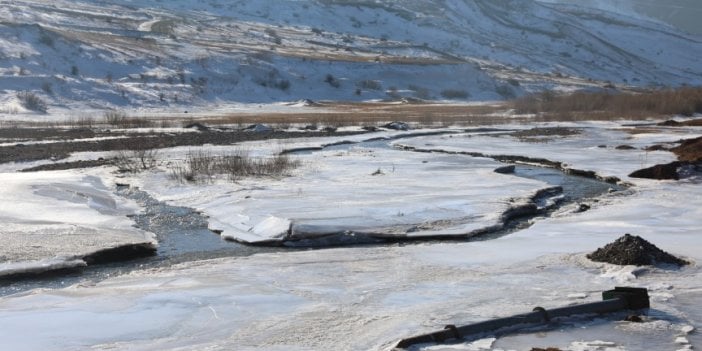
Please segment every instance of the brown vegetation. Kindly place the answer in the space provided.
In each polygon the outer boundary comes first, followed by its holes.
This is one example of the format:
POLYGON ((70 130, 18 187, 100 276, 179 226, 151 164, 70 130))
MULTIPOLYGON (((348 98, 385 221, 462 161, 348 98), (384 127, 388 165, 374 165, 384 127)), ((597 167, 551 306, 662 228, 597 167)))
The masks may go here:
POLYGON ((702 137, 697 137, 699 138, 685 140, 681 141, 681 145, 671 149, 670 151, 674 152, 677 156, 679 161, 692 162, 702 162, 702 137))
POLYGON ((560 116, 564 119, 581 118, 585 115, 593 118, 597 116, 608 118, 636 118, 652 116, 675 115, 691 116, 695 113, 702 113, 702 87, 684 87, 677 89, 660 90, 643 93, 623 93, 607 91, 597 92, 578 92, 567 95, 558 95, 550 91, 539 94, 526 96, 516 100, 514 106, 517 113, 543 114, 560 116))
POLYGON ((237 149, 232 152, 221 156, 214 156, 200 151, 188 153, 186 161, 184 165, 177 165, 171 171, 171 178, 178 181, 183 182, 211 181, 215 175, 221 174, 226 176, 233 182, 245 177, 278 176, 283 176, 300 165, 300 161, 292 159, 288 155, 280 154, 269 157, 255 158, 250 156, 246 150, 241 149, 237 149))

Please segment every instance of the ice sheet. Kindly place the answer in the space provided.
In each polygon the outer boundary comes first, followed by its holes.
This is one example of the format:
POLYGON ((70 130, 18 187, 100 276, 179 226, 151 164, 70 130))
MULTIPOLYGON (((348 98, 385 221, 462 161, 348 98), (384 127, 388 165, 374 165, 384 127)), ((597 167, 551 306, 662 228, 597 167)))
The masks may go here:
POLYGON ((21 273, 22 267, 28 271, 48 270, 62 266, 60 262, 65 261, 65 266, 76 266, 74 261, 85 255, 105 249, 134 244, 153 243, 152 235, 132 227, 133 223, 127 216, 137 210, 136 205, 113 194, 102 182, 100 178, 83 174, 79 171, 60 171, 56 172, 24 173, 0 173, 0 181, 3 185, 0 189, 0 220, 3 224, 0 233, 3 244, 0 250, 0 275, 21 273))

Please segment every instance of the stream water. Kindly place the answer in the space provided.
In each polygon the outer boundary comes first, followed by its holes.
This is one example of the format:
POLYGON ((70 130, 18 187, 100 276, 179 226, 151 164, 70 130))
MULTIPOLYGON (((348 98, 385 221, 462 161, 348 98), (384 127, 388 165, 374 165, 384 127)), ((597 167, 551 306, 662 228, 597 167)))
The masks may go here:
MULTIPOLYGON (((118 262, 89 266, 79 270, 58 272, 19 279, 0 281, 0 296, 11 294, 36 288, 59 288, 79 283, 92 283, 136 270, 164 267, 183 262, 223 257, 245 256, 263 252, 303 250, 333 245, 370 244, 386 245, 395 243, 373 238, 356 238, 350 241, 346 239, 339 241, 325 239, 318 242, 300 243, 278 247, 249 246, 223 240, 216 234, 209 230, 206 217, 190 208, 173 206, 157 201, 144 191, 126 186, 121 186, 116 191, 118 195, 134 200, 142 206, 143 212, 132 217, 136 226, 144 230, 154 232, 160 245, 155 255, 123 262, 118 262)), ((556 194, 550 193, 536 200, 542 211, 510 220, 503 228, 475 237, 463 240, 488 240, 517 231, 530 225, 534 219, 540 216, 548 216, 550 212, 559 207, 573 203, 582 204, 580 209, 587 209, 583 205, 610 191, 621 190, 617 186, 597 180, 578 176, 568 175, 557 169, 526 165, 515 165, 514 176, 523 177, 542 181, 553 187, 562 187, 562 192, 556 194)), ((358 145, 368 148, 390 148, 389 140, 373 140, 357 144, 340 144, 328 146, 327 149, 342 150, 358 145)), ((304 150, 299 152, 306 153, 315 151, 304 150)))

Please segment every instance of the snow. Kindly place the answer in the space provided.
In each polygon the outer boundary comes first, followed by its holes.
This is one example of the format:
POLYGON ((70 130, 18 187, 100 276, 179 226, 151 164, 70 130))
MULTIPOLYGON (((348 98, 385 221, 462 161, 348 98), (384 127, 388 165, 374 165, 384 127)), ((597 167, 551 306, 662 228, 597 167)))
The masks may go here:
MULTIPOLYGON (((222 232, 224 238, 251 243, 276 241, 286 239, 304 239, 345 232, 365 233, 381 236, 465 235, 502 224, 501 215, 509 209, 523 204, 539 190, 549 187, 544 183, 492 172, 502 164, 492 160, 459 156, 431 157, 397 150, 369 148, 362 145, 350 145, 347 150, 329 150, 306 155, 293 156, 303 164, 293 177, 263 181, 256 179, 200 185, 175 185, 166 179, 168 174, 158 173, 137 181, 138 185, 158 199, 182 206, 191 206, 209 216, 211 228, 222 232)), ((240 144, 245 149, 262 151, 263 142, 240 144)), ((308 146, 307 142, 297 145, 287 141, 286 148, 308 146)), ((268 150, 276 150, 274 144, 267 140, 268 150)), ((218 149, 207 147, 210 153, 218 149)))
POLYGON ((0 178, 3 185, 0 189, 0 218, 3 223, 0 233, 3 243, 0 253, 0 275, 31 272, 81 266, 86 264, 80 258, 95 252, 110 248, 134 244, 153 244, 152 235, 132 227, 133 222, 126 216, 135 212, 137 208, 135 204, 115 196, 105 186, 99 178, 77 172, 63 171, 25 174, 19 173, 0 173, 0 178))
MULTIPOLYGON (((621 285, 649 288, 652 306, 643 323, 621 322, 623 316, 576 319, 557 326, 454 345, 431 345, 431 350, 520 350, 526 347, 558 347, 569 350, 666 350, 698 347, 702 296, 699 233, 702 204, 698 179, 692 178, 676 182, 626 178, 626 174, 642 166, 639 151, 623 151, 608 147, 624 140, 638 147, 680 139, 679 129, 659 127, 656 133, 631 139, 620 122, 566 123, 584 133, 535 144, 502 135, 425 136, 400 139, 397 143, 452 150, 544 157, 578 168, 621 177, 634 186, 602 197, 586 212, 577 213, 565 208, 521 231, 492 240, 367 246, 268 252, 247 256, 198 261, 145 270, 60 289, 39 289, 0 298, 0 337, 5 348, 16 350, 84 350, 107 349, 140 350, 388 350, 398 339, 443 328, 447 324, 461 325, 530 311, 535 305, 550 308, 599 300, 600 292, 621 285), (589 261, 584 255, 628 232, 643 237, 663 249, 693 262, 684 268, 616 266, 589 261)), ((512 198, 523 198, 543 187, 544 183, 491 172, 500 164, 490 159, 457 155, 427 154, 361 145, 297 156, 304 164, 287 178, 245 179, 233 184, 222 179, 206 184, 179 184, 167 177, 167 168, 119 179, 170 203, 187 204, 210 216, 211 223, 240 238, 271 239, 291 222, 325 226, 339 223, 355 227, 405 225, 421 218, 446 219, 459 212, 483 216, 477 223, 489 226, 512 198), (383 175, 370 175, 379 168, 383 175)), ((0 172, 1 218, 22 233, 31 232, 39 212, 61 229, 72 224, 89 228, 129 230, 135 239, 137 232, 123 215, 135 210, 134 205, 115 197, 107 187, 118 179, 107 167, 87 170, 21 174, 0 172)), ((260 157, 274 153, 282 145, 274 141, 247 143, 260 157)), ((173 162, 183 158, 188 148, 163 150, 173 162)), ((647 163, 671 161, 670 153, 650 153, 647 163)), ((314 145, 314 140, 286 141, 288 147, 314 145)), ((226 152, 226 147, 206 147, 211 152, 226 152)), ((6 224, 0 233, 9 233, 6 224)))
POLYGON ((88 1, 57 0, 51 4, 35 0, 3 2, 0 30, 0 119, 36 118, 38 114, 18 108, 10 99, 19 91, 31 91, 49 103, 49 114, 106 109, 180 110, 248 103, 273 103, 306 99, 331 100, 372 100, 408 97, 441 100, 444 90, 463 90, 470 101, 499 100, 548 88, 565 90, 600 88, 608 81, 625 86, 671 86, 700 84, 700 39, 650 19, 578 6, 556 6, 539 2, 505 3, 482 0, 468 2, 384 1, 360 3, 297 1, 256 2, 190 1, 145 2, 103 1, 98 5, 88 1), (380 89, 362 89, 362 81, 378 81, 380 89), (164 21, 173 21, 173 29, 152 28, 164 21), (324 82, 330 74, 341 84, 338 88, 324 82))
POLYGON ((659 164, 670 163, 676 159, 672 153, 664 151, 646 151, 645 147, 657 144, 669 144, 682 139, 702 136, 702 130, 694 128, 689 129, 673 128, 660 128, 660 133, 631 134, 632 127, 622 127, 613 123, 598 127, 588 124, 553 123, 542 125, 546 127, 577 127, 581 134, 564 137, 545 137, 547 141, 536 140, 526 144, 515 137, 503 134, 476 136, 472 134, 430 136, 394 141, 395 145, 412 147, 423 150, 473 152, 479 152, 489 156, 508 155, 545 159, 564 163, 564 169, 591 170, 603 178, 613 176, 628 181, 634 181, 627 176, 636 170, 659 164), (634 146, 634 150, 611 150, 620 145, 634 146))

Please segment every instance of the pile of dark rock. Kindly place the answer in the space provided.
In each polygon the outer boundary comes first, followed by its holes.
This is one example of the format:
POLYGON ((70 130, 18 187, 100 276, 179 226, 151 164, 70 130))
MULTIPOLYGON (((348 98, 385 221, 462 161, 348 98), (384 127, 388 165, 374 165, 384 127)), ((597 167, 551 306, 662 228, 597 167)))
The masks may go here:
POLYGON ((671 264, 679 267, 690 263, 672 255, 662 250, 639 236, 635 236, 626 234, 613 242, 587 255, 588 258, 597 262, 604 262, 619 265, 632 265, 641 266, 648 265, 671 264))

